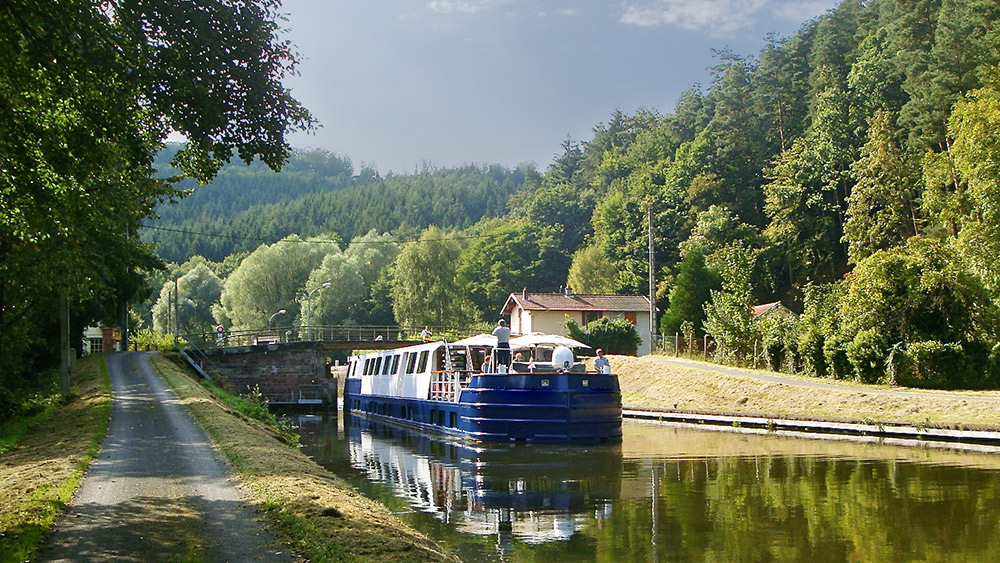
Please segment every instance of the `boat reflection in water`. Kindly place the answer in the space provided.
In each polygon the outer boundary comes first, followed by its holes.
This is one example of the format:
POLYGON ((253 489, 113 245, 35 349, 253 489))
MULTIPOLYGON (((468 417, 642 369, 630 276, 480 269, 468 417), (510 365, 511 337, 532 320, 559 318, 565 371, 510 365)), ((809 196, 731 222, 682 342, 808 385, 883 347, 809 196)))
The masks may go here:
POLYGON ((345 422, 351 466, 365 472, 369 479, 389 484, 397 495, 405 497, 414 509, 433 514, 462 533, 497 536, 500 551, 508 549, 514 538, 526 543, 540 543, 570 539, 584 520, 601 519, 610 514, 612 500, 618 498, 621 489, 622 455, 619 445, 580 447, 530 445, 479 444, 439 435, 431 435, 369 418, 346 416, 345 422))
POLYGON ((1000 453, 890 446, 876 441, 809 440, 782 435, 713 431, 663 425, 625 423, 621 445, 590 446, 477 444, 362 417, 348 417, 339 429, 333 416, 299 419, 304 451, 337 474, 347 477, 366 495, 387 505, 409 524, 438 541, 463 561, 593 561, 615 563, 622 561, 1000 561, 1000 453))

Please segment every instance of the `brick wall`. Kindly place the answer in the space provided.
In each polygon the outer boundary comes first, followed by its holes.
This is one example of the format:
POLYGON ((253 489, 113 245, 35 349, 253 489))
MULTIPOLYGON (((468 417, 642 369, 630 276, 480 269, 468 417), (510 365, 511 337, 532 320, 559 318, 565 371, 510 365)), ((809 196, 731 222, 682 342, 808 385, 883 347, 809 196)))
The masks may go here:
POLYGON ((207 368, 214 368, 238 393, 247 393, 256 388, 260 390, 261 395, 273 404, 306 404, 319 400, 325 406, 335 408, 337 395, 337 380, 325 374, 325 359, 328 354, 316 348, 314 343, 295 343, 291 344, 266 345, 213 349, 204 351, 209 360, 207 368))

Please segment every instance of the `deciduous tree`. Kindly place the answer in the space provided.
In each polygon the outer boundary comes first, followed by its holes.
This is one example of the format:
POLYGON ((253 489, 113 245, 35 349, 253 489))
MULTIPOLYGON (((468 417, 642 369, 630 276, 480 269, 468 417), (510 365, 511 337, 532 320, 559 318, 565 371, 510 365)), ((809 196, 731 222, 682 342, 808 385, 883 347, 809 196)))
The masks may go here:
POLYGON ((397 322, 404 326, 442 325, 462 326, 474 318, 473 307, 461 289, 456 272, 462 249, 460 243, 454 236, 436 227, 430 227, 422 233, 419 240, 405 245, 396 260, 394 271, 395 275, 392 288, 393 309, 397 322))
POLYGON ((299 312, 298 295, 303 290, 310 274, 321 264, 327 253, 341 253, 338 247, 331 248, 329 243, 315 244, 293 236, 272 245, 262 245, 241 262, 240 266, 226 279, 221 299, 221 310, 216 311, 216 319, 223 324, 231 324, 233 329, 256 329, 266 326, 270 316, 279 310, 286 309, 286 316, 281 320, 289 326, 299 312))

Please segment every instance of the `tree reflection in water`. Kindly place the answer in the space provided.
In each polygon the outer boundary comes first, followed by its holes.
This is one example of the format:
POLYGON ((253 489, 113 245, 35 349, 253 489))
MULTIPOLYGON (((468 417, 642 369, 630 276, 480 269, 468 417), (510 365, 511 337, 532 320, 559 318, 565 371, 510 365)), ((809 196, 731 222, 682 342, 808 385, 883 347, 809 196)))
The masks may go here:
POLYGON ((357 417, 349 417, 340 432, 334 418, 298 417, 305 452, 342 476, 353 474, 362 491, 390 506, 412 525, 442 542, 465 561, 786 561, 991 560, 1000 555, 1000 471, 1000 456, 938 450, 685 429, 651 425, 626 424, 622 445, 597 447, 475 444, 357 417))

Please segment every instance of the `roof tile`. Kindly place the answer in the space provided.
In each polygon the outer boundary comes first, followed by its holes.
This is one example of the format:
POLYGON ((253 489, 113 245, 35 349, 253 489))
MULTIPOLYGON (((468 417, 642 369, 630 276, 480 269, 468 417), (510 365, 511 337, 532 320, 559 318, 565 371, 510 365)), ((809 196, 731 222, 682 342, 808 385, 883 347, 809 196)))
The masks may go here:
POLYGON ((649 300, 645 296, 629 295, 604 295, 588 294, 578 295, 572 294, 568 296, 562 293, 536 293, 518 294, 514 293, 509 297, 526 310, 553 310, 636 311, 649 311, 649 300))

